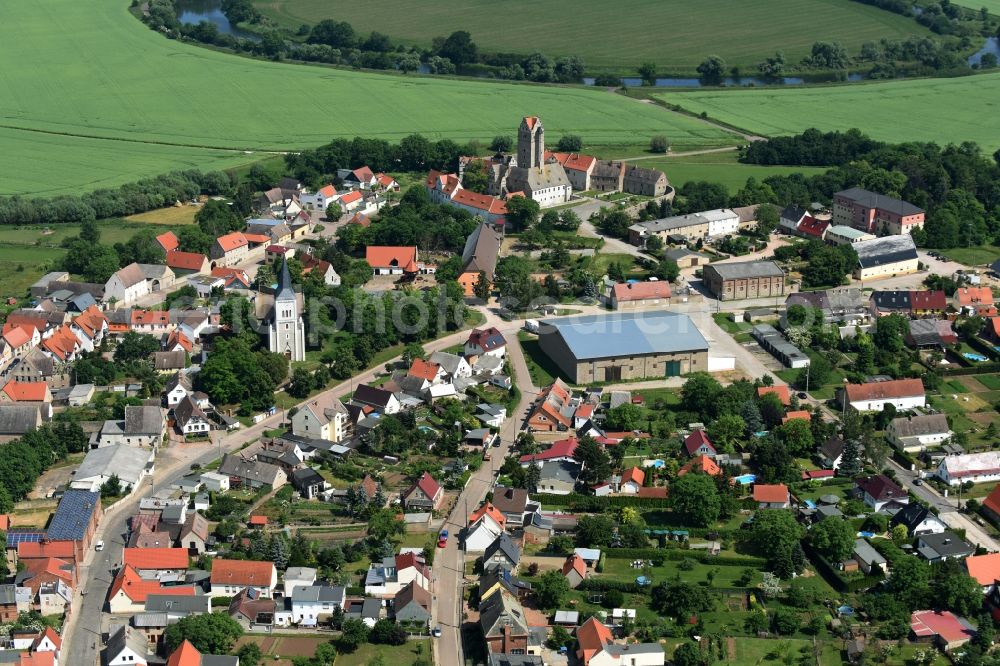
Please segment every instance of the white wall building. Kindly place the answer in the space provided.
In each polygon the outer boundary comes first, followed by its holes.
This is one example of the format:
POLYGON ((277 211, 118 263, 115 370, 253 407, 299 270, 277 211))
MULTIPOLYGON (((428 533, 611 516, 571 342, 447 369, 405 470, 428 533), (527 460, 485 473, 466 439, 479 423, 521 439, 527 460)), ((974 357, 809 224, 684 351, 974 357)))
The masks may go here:
POLYGON ((1000 452, 988 452, 951 456, 946 456, 941 462, 935 474, 939 479, 952 486, 957 486, 965 482, 980 483, 1000 481, 1000 452))
POLYGON ((731 209, 726 208, 707 211, 700 213, 703 218, 707 219, 709 223, 708 232, 708 237, 714 237, 734 234, 738 232, 740 219, 738 214, 731 209))

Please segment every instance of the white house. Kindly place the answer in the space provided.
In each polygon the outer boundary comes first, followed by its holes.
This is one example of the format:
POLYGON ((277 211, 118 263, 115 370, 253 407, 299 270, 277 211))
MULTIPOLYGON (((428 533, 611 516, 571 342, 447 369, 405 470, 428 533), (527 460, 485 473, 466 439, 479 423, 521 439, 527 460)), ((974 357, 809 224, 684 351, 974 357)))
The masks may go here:
POLYGON ((122 304, 130 304, 149 293, 151 285, 147 282, 146 277, 139 264, 133 263, 115 272, 105 283, 104 299, 106 302, 115 301, 122 304))
POLYGON ((446 373, 447 379, 452 382, 459 378, 467 378, 473 376, 472 367, 466 359, 462 356, 441 351, 437 351, 432 353, 429 359, 432 363, 438 364, 446 373))
POLYGON ((849 384, 842 390, 844 402, 852 408, 858 411, 882 411, 887 404, 891 404, 898 410, 909 410, 925 406, 926 398, 922 381, 918 378, 893 380, 860 384, 849 384))
POLYGON ((174 417, 176 426, 179 432, 185 436, 204 436, 210 434, 211 424, 207 416, 191 395, 187 395, 174 409, 174 417))
POLYGON ((645 477, 645 473, 642 469, 633 466, 624 472, 621 478, 620 488, 620 492, 624 494, 638 494, 639 490, 643 485, 645 477))
POLYGON ((506 517, 490 503, 486 503, 469 517, 469 524, 464 537, 464 544, 466 552, 482 552, 504 532, 506 523, 506 517))
POLYGON ((229 476, 215 472, 205 472, 201 475, 200 479, 204 485, 206 490, 220 492, 228 491, 230 487, 229 482, 229 476))
POLYGON ((308 625, 315 625, 319 621, 328 617, 338 608, 343 609, 346 601, 346 591, 344 587, 311 585, 313 586, 299 587, 295 588, 291 596, 292 621, 299 624, 308 625))
POLYGON ((331 184, 318 189, 315 193, 299 193, 299 201, 305 210, 312 212, 318 211, 323 213, 332 204, 337 201, 338 195, 336 188, 331 184))
POLYGON ((174 407, 179 404, 182 400, 193 392, 193 387, 189 376, 183 372, 177 372, 167 383, 164 389, 167 407, 174 407))
POLYGON ((708 220, 709 225, 708 232, 708 237, 714 237, 734 234, 738 232, 740 219, 739 215, 731 209, 718 209, 703 212, 699 215, 708 220))
POLYGON ((348 412, 343 403, 330 393, 321 393, 300 407, 292 418, 292 430, 293 434, 311 438, 337 442, 343 441, 347 437, 348 412))
POLYGON ((464 345, 464 357, 472 357, 491 356, 502 360, 506 354, 506 340, 500 331, 495 326, 484 329, 474 329, 464 345))
POLYGON ((129 626, 122 626, 109 638, 106 648, 106 666, 146 666, 148 657, 147 643, 145 635, 137 629, 129 626))
POLYGON ((1000 452, 991 451, 987 452, 947 456, 942 460, 935 474, 939 479, 952 486, 957 486, 965 482, 980 483, 1000 481, 1000 452))
POLYGON ((307 587, 315 585, 317 574, 317 569, 308 567, 288 567, 283 576, 283 593, 285 597, 290 597, 297 587, 307 587))
POLYGON ((931 446, 937 445, 949 440, 953 433, 948 424, 946 414, 931 414, 901 417, 892 420, 886 430, 886 435, 891 442, 907 452, 920 452, 931 446))
POLYGON ((73 488, 91 491, 96 491, 115 474, 123 486, 134 490, 142 479, 152 472, 153 450, 122 444, 114 444, 110 446, 89 450, 69 485, 73 488))
POLYGON ((277 584, 277 572, 274 564, 270 562, 263 562, 239 560, 228 560, 216 558, 211 563, 210 588, 209 595, 213 597, 222 596, 234 596, 246 588, 255 588, 261 597, 272 598, 277 584))

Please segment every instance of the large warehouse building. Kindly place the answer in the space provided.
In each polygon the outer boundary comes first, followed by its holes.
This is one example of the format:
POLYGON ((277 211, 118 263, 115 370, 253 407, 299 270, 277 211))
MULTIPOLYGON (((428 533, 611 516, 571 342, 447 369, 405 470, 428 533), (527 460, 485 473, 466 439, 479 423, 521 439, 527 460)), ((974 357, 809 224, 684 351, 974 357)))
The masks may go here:
POLYGON ((662 311, 598 315, 585 315, 544 320, 539 325, 539 343, 542 351, 550 357, 573 383, 608 382, 679 376, 691 372, 708 370, 708 343, 687 315, 662 311))

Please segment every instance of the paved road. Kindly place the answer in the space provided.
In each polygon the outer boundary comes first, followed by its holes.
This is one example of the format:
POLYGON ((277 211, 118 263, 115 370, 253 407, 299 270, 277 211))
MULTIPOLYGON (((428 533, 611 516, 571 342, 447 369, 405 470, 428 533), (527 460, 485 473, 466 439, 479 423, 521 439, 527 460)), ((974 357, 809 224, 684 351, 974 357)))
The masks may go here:
POLYGON ((537 393, 537 388, 532 386, 516 334, 518 324, 502 322, 498 326, 508 339, 508 352, 521 392, 521 398, 513 413, 509 415, 500 431, 501 447, 492 450, 491 461, 484 463, 462 491, 444 525, 451 535, 445 548, 437 552, 434 565, 437 625, 442 632, 435 655, 435 662, 440 666, 453 666, 464 663, 464 653, 461 639, 462 609, 464 593, 464 553, 459 548, 459 533, 466 526, 467 516, 478 507, 485 496, 492 488, 499 469, 510 450, 528 410, 537 393))

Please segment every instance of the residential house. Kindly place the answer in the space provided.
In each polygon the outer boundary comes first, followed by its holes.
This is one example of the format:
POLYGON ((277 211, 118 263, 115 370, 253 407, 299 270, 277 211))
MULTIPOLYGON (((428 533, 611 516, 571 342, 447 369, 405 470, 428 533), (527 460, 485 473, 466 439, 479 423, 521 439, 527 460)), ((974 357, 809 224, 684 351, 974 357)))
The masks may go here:
POLYGON ((970 287, 964 286, 958 288, 953 297, 953 306, 958 313, 971 315, 978 314, 989 316, 996 314, 992 290, 989 286, 979 287, 970 287))
POLYGON ((300 494, 303 498, 308 500, 315 499, 321 495, 330 488, 330 485, 323 476, 311 467, 305 467, 294 470, 291 475, 291 482, 293 486, 300 494))
POLYGON ((790 507, 790 497, 788 489, 784 484, 765 484, 755 483, 753 489, 753 500, 758 503, 759 508, 764 509, 785 509, 790 507))
POLYGON ((506 357, 506 341, 502 333, 495 327, 473 329, 465 343, 463 353, 466 358, 476 358, 484 356, 491 356, 502 359, 506 357))
POLYGON ((149 547, 143 548, 125 547, 122 554, 122 565, 131 567, 144 578, 159 578, 165 575, 175 575, 188 571, 190 554, 186 548, 158 547, 149 547))
POLYGON ((660 643, 641 643, 615 644, 611 630, 595 617, 591 617, 578 628, 576 634, 578 646, 576 656, 584 666, 663 666, 665 662, 665 653, 660 643))
POLYGON ((507 522, 507 529, 519 528, 523 526, 527 518, 538 510, 538 505, 531 502, 527 490, 519 488, 510 488, 498 485, 494 489, 493 506, 503 514, 507 522))
POLYGON ((946 415, 942 414, 930 414, 926 415, 905 416, 893 419, 886 429, 886 436, 894 445, 910 453, 923 452, 926 448, 947 442, 954 433, 949 427, 946 415))
POLYGON ((916 319, 908 321, 908 331, 905 336, 906 343, 912 347, 919 349, 935 348, 941 350, 946 349, 948 345, 957 344, 958 340, 957 334, 952 329, 951 322, 947 320, 927 319, 916 319))
POLYGON ((0 404, 0 437, 11 437, 23 435, 30 430, 43 426, 42 410, 36 405, 4 404, 0 404))
POLYGON ((161 408, 154 406, 148 406, 126 405, 125 410, 125 418, 121 420, 110 420, 103 422, 100 431, 92 435, 90 443, 92 448, 97 448, 122 444, 135 447, 144 447, 157 448, 162 441, 166 430, 166 421, 161 408))
POLYGON ((394 414, 399 412, 401 408, 400 402, 392 392, 376 387, 365 384, 361 384, 356 389, 351 398, 351 403, 357 405, 370 407, 377 412, 384 414, 394 414))
POLYGON ((407 510, 437 510, 440 506, 444 496, 443 488, 428 472, 424 472, 418 480, 406 491, 402 495, 404 505, 407 510))
POLYGON ((880 510, 887 504, 891 502, 904 505, 909 503, 908 493, 893 481, 883 474, 860 478, 855 481, 856 490, 866 504, 876 511, 880 510))
POLYGON ((621 477, 620 492, 624 494, 637 494, 643 485, 645 478, 645 472, 640 468, 633 466, 625 471, 621 477))
POLYGON ((575 463, 574 453, 578 445, 578 440, 574 437, 560 440, 554 442, 546 449, 538 453, 524 455, 519 458, 519 462, 522 467, 526 467, 532 464, 543 464, 551 461, 575 463))
POLYGON ((426 589, 430 589, 431 572, 421 556, 412 552, 408 552, 384 558, 381 563, 372 563, 365 577, 365 594, 381 598, 393 598, 403 587, 411 582, 416 582, 426 589))
POLYGON ((524 610, 517 598, 502 588, 500 591, 491 595, 485 601, 480 603, 480 616, 479 621, 488 653, 522 654, 527 652, 529 645, 529 630, 524 610))
MULTIPOLYGON (((462 257, 462 268, 457 280, 463 288, 465 296, 470 297, 475 295, 475 290, 481 276, 485 276, 486 284, 492 287, 495 270, 503 238, 502 232, 498 231, 493 224, 485 220, 469 236, 464 247, 462 257)), ((507 206, 502 204, 504 214, 507 206)), ((459 203, 453 199, 451 203, 459 203)))
POLYGON ((226 454, 219 468, 219 473, 229 476, 230 482, 230 487, 261 488, 276 489, 287 483, 287 474, 278 466, 253 460, 247 460, 236 454, 226 454))
POLYGON ((567 495, 573 492, 582 468, 579 463, 559 460, 545 462, 541 464, 538 485, 538 491, 543 493, 559 495, 567 495))
POLYGON ((262 598, 272 598, 277 582, 277 572, 273 563, 241 560, 229 560, 217 558, 212 561, 210 581, 210 596, 232 596, 246 588, 254 588, 262 598))
MULTIPOLYGON (((703 473, 713 477, 720 475, 722 471, 719 465, 713 460, 707 456, 703 455, 699 455, 687 461, 678 471, 678 477, 682 476, 688 473, 693 472, 703 473)), ((638 494, 642 494, 642 488, 639 488, 638 494)))
POLYGON ((93 492, 99 491, 100 487, 113 476, 117 476, 122 487, 129 491, 134 491, 142 479, 153 472, 153 451, 124 444, 113 444, 88 451, 70 484, 71 488, 93 492))
POLYGON ((337 608, 343 609, 346 603, 346 592, 345 587, 320 585, 298 586, 293 591, 291 597, 292 621, 302 625, 315 625, 320 621, 324 620, 334 613, 337 608))
POLYGON ((716 457, 717 451, 704 430, 696 429, 687 436, 684 440, 684 448, 688 455, 692 457, 702 455, 712 458, 716 457))
POLYGON ((165 385, 164 390, 166 403, 168 407, 174 407, 180 403, 182 399, 193 393, 193 385, 190 376, 184 372, 176 372, 165 385))
POLYGON ((418 260, 418 249, 414 246, 366 246, 366 261, 372 269, 375 275, 401 275, 405 273, 415 274, 419 271, 418 260))
POLYGON ((521 555, 520 550, 507 533, 503 531, 485 550, 482 557, 483 570, 488 572, 498 568, 512 571, 516 569, 521 555))
POLYGON ((632 194, 654 197, 664 196, 670 188, 666 175, 661 170, 628 164, 625 169, 623 187, 625 192, 632 194))
POLYGON ((346 601, 345 612, 345 618, 351 618, 359 620, 369 628, 374 627, 378 620, 382 618, 383 610, 383 600, 376 598, 367 598, 363 599, 350 599, 346 601))
POLYGON ((397 594, 393 602, 394 619, 397 623, 424 628, 428 627, 432 618, 432 597, 430 593, 414 581, 407 584, 397 594))
POLYGON ((257 587, 249 586, 241 588, 232 598, 228 607, 228 613, 230 617, 240 624, 244 631, 270 631, 274 624, 277 605, 274 599, 264 595, 257 587))
POLYGON ((863 572, 869 575, 879 572, 883 574, 887 573, 887 560, 879 553, 875 550, 867 540, 860 538, 855 540, 853 552, 853 557, 863 572))
POLYGON ((945 456, 941 461, 935 473, 938 478, 951 486, 957 486, 967 482, 976 483, 992 482, 1000 480, 1000 452, 989 451, 985 452, 945 456))
POLYGON ((549 432, 567 430, 571 427, 576 406, 573 400, 572 392, 562 380, 557 378, 553 383, 542 391, 534 404, 527 420, 528 428, 534 431, 545 431, 549 432))
POLYGON ((853 272, 854 278, 862 281, 912 273, 917 272, 919 265, 919 259, 913 238, 907 234, 902 236, 887 236, 859 242, 852 245, 859 257, 857 265, 853 272))
POLYGON ((184 351, 155 351, 152 358, 154 368, 157 372, 169 374, 182 370, 187 366, 187 358, 184 351))
POLYGON ((579 554, 573 553, 566 557, 561 570, 562 575, 566 578, 571 589, 576 589, 587 577, 588 569, 586 563, 579 554))
POLYGON ((909 410, 919 407, 924 407, 926 403, 926 398, 922 382, 919 378, 882 381, 859 384, 849 384, 842 390, 843 400, 847 405, 858 411, 883 411, 885 404, 891 404, 898 410, 909 410))
POLYGON ((184 397, 178 405, 173 410, 175 423, 178 431, 186 437, 208 436, 211 429, 211 423, 205 413, 197 404, 191 395, 184 397))
POLYGON ((997 587, 997 583, 1000 582, 1000 553, 992 553, 988 554, 968 556, 965 560, 966 569, 971 577, 973 578, 982 586, 984 593, 990 592, 997 587))
POLYGON ((835 224, 849 226, 872 234, 909 235, 915 228, 923 228, 926 213, 916 206, 896 198, 855 187, 834 194, 832 217, 835 224))
POLYGON ((105 663, 109 666, 146 666, 148 658, 148 653, 146 637, 140 631, 128 626, 121 626, 111 634, 105 649, 105 663))
POLYGON ((845 441, 839 436, 836 435, 826 440, 819 448, 819 457, 823 467, 827 469, 837 470, 841 464, 845 441))
POLYGON ((487 502, 469 516, 468 526, 463 536, 464 540, 464 548, 467 553, 483 552, 504 532, 506 525, 506 517, 491 503, 487 502))
POLYGON ((669 283, 665 281, 651 281, 647 282, 631 282, 615 284, 611 290, 610 302, 612 310, 621 310, 660 305, 665 306, 670 303, 671 293, 671 288, 669 283))
POLYGON ((429 361, 438 365, 444 370, 446 381, 453 383, 458 379, 471 377, 473 373, 472 367, 466 358, 460 355, 452 354, 448 352, 439 351, 431 353, 429 361))
POLYGON ((339 399, 328 393, 321 393, 299 407, 298 411, 291 418, 293 434, 336 442, 340 442, 347 438, 349 430, 349 419, 347 409, 339 399))
POLYGON ((931 563, 940 562, 950 559, 962 559, 974 554, 977 548, 954 533, 949 531, 935 534, 924 534, 917 539, 917 552, 919 556, 931 563))
POLYGON ((927 508, 920 504, 908 504, 895 513, 890 520, 890 526, 903 525, 907 528, 908 535, 912 537, 933 534, 940 534, 946 531, 947 525, 927 508))
POLYGON ((110 612, 114 614, 135 613, 143 612, 147 599, 152 595, 168 594, 178 596, 195 596, 195 588, 190 586, 165 585, 158 580, 148 580, 143 578, 130 566, 124 566, 118 573, 112 583, 108 598, 108 607, 110 612))
POLYGON ((176 276, 180 276, 198 274, 208 274, 210 270, 210 263, 208 257, 201 253, 178 251, 173 251, 166 254, 166 264, 173 271, 176 276))
POLYGON ((216 238, 210 249, 209 255, 212 269, 219 267, 234 267, 246 261, 249 251, 249 242, 246 236, 240 232, 233 232, 216 238))
POLYGON ((965 619, 949 611, 922 610, 912 612, 910 622, 911 634, 914 639, 932 642, 948 653, 964 645, 973 639, 976 633, 975 628, 965 619))
POLYGON ((213 655, 203 654, 195 648, 189 640, 185 639, 182 643, 169 657, 166 662, 166 666, 239 666, 239 657, 226 655, 213 655))
POLYGON ((296 588, 302 588, 316 585, 317 575, 317 569, 308 567, 288 567, 283 575, 283 596, 288 598, 292 596, 296 588))
POLYGON ((33 406, 37 407, 42 414, 44 420, 48 420, 52 415, 52 405, 53 397, 46 382, 21 382, 10 380, 0 390, 0 404, 6 403, 33 406))

